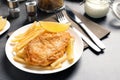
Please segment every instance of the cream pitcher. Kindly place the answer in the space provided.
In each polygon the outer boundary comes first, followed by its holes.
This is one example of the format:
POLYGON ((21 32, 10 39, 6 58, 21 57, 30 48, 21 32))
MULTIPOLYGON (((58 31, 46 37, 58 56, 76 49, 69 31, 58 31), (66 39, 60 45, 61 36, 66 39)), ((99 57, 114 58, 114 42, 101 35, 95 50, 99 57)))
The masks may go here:
POLYGON ((109 1, 107 0, 86 0, 85 4, 84 5, 85 13, 89 16, 93 18, 100 18, 106 16, 109 10, 109 1))

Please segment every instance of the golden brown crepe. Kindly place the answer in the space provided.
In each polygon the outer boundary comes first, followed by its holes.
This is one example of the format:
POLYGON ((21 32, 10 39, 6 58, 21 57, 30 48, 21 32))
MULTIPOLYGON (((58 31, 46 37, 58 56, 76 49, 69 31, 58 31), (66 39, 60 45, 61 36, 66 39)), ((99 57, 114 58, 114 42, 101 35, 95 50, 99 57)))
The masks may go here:
POLYGON ((68 45, 69 41, 71 37, 69 32, 63 32, 55 33, 49 32, 45 32, 43 33, 32 40, 28 43, 24 49, 24 50, 26 54, 25 60, 28 64, 36 66, 47 66, 51 64, 51 63, 55 61, 61 57, 65 54, 66 48, 68 45))

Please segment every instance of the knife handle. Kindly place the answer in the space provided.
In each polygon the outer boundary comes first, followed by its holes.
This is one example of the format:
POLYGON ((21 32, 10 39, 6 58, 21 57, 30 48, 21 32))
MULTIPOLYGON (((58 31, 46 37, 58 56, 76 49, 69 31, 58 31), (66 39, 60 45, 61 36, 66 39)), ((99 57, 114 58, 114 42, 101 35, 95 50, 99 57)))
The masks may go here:
POLYGON ((101 49, 97 46, 89 39, 85 36, 79 31, 74 27, 71 28, 76 32, 78 36, 82 38, 91 48, 97 52, 101 52, 101 49))
POLYGON ((104 48, 105 50, 105 46, 100 39, 95 36, 92 32, 92 31, 89 30, 85 24, 81 22, 81 23, 78 24, 81 26, 81 27, 87 34, 96 45, 103 50, 104 48))

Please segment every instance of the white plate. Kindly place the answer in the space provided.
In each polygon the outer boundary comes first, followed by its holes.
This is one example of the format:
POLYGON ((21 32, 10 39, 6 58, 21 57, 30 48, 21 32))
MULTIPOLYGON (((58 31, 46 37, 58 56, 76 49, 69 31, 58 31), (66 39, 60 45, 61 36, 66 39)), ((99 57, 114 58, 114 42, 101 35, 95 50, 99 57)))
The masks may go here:
POLYGON ((8 20, 3 30, 1 32, 0 30, 0 35, 1 35, 5 32, 10 28, 10 22, 8 20))
POLYGON ((9 44, 11 43, 11 39, 12 39, 17 35, 24 32, 28 29, 30 24, 25 26, 24 26, 15 31, 10 37, 7 42, 6 45, 5 49, 7 57, 12 64, 19 69, 25 71, 26 72, 38 74, 48 74, 58 72, 66 69, 70 67, 77 62, 80 58, 83 52, 83 46, 84 48, 83 43, 83 42, 81 38, 79 37, 78 36, 71 28, 69 31, 72 36, 74 36, 75 40, 74 45, 74 62, 71 64, 68 63, 68 61, 66 61, 63 63, 61 68, 52 70, 38 70, 26 68, 24 64, 19 63, 13 60, 14 54, 13 56, 12 49, 13 47, 9 44))

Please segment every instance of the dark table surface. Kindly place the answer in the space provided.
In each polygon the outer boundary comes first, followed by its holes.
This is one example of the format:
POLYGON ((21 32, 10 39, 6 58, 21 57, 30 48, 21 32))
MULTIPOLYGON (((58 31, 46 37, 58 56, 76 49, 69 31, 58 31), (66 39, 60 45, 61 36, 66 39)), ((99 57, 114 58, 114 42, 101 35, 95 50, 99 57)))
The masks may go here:
MULTIPOLYGON (((20 3, 20 10, 21 8, 20 16, 19 18, 13 19, 8 17, 9 22, 10 20, 11 25, 10 29, 7 32, 0 36, 0 80, 120 80, 120 52, 119 48, 120 42, 120 28, 115 26, 111 25, 112 21, 116 19, 111 10, 110 8, 110 10, 106 17, 104 19, 96 20, 90 19, 101 25, 101 27, 104 27, 110 30, 111 32, 109 36, 105 39, 104 38, 103 42, 106 46, 106 48, 102 54, 99 54, 99 55, 93 52, 89 49, 87 49, 84 51, 82 56, 80 60, 74 65, 68 69, 61 72, 56 73, 52 74, 43 75, 39 74, 33 74, 22 71, 18 69, 11 64, 7 58, 5 54, 5 50, 4 50, 7 39, 7 33, 15 30, 19 28, 24 25, 28 24, 27 17, 26 17, 27 15, 25 9, 24 3, 20 3)), ((83 7, 79 5, 80 0, 76 1, 72 0, 73 1, 65 1, 65 4, 69 5, 71 8, 80 13, 84 15, 84 11, 83 7)), ((1 0, 3 1, 0 1, 0 15, 4 16, 8 16, 9 14, 7 5, 5 0, 1 0)), ((41 20, 49 16, 48 14, 38 11, 38 20, 41 20)))

